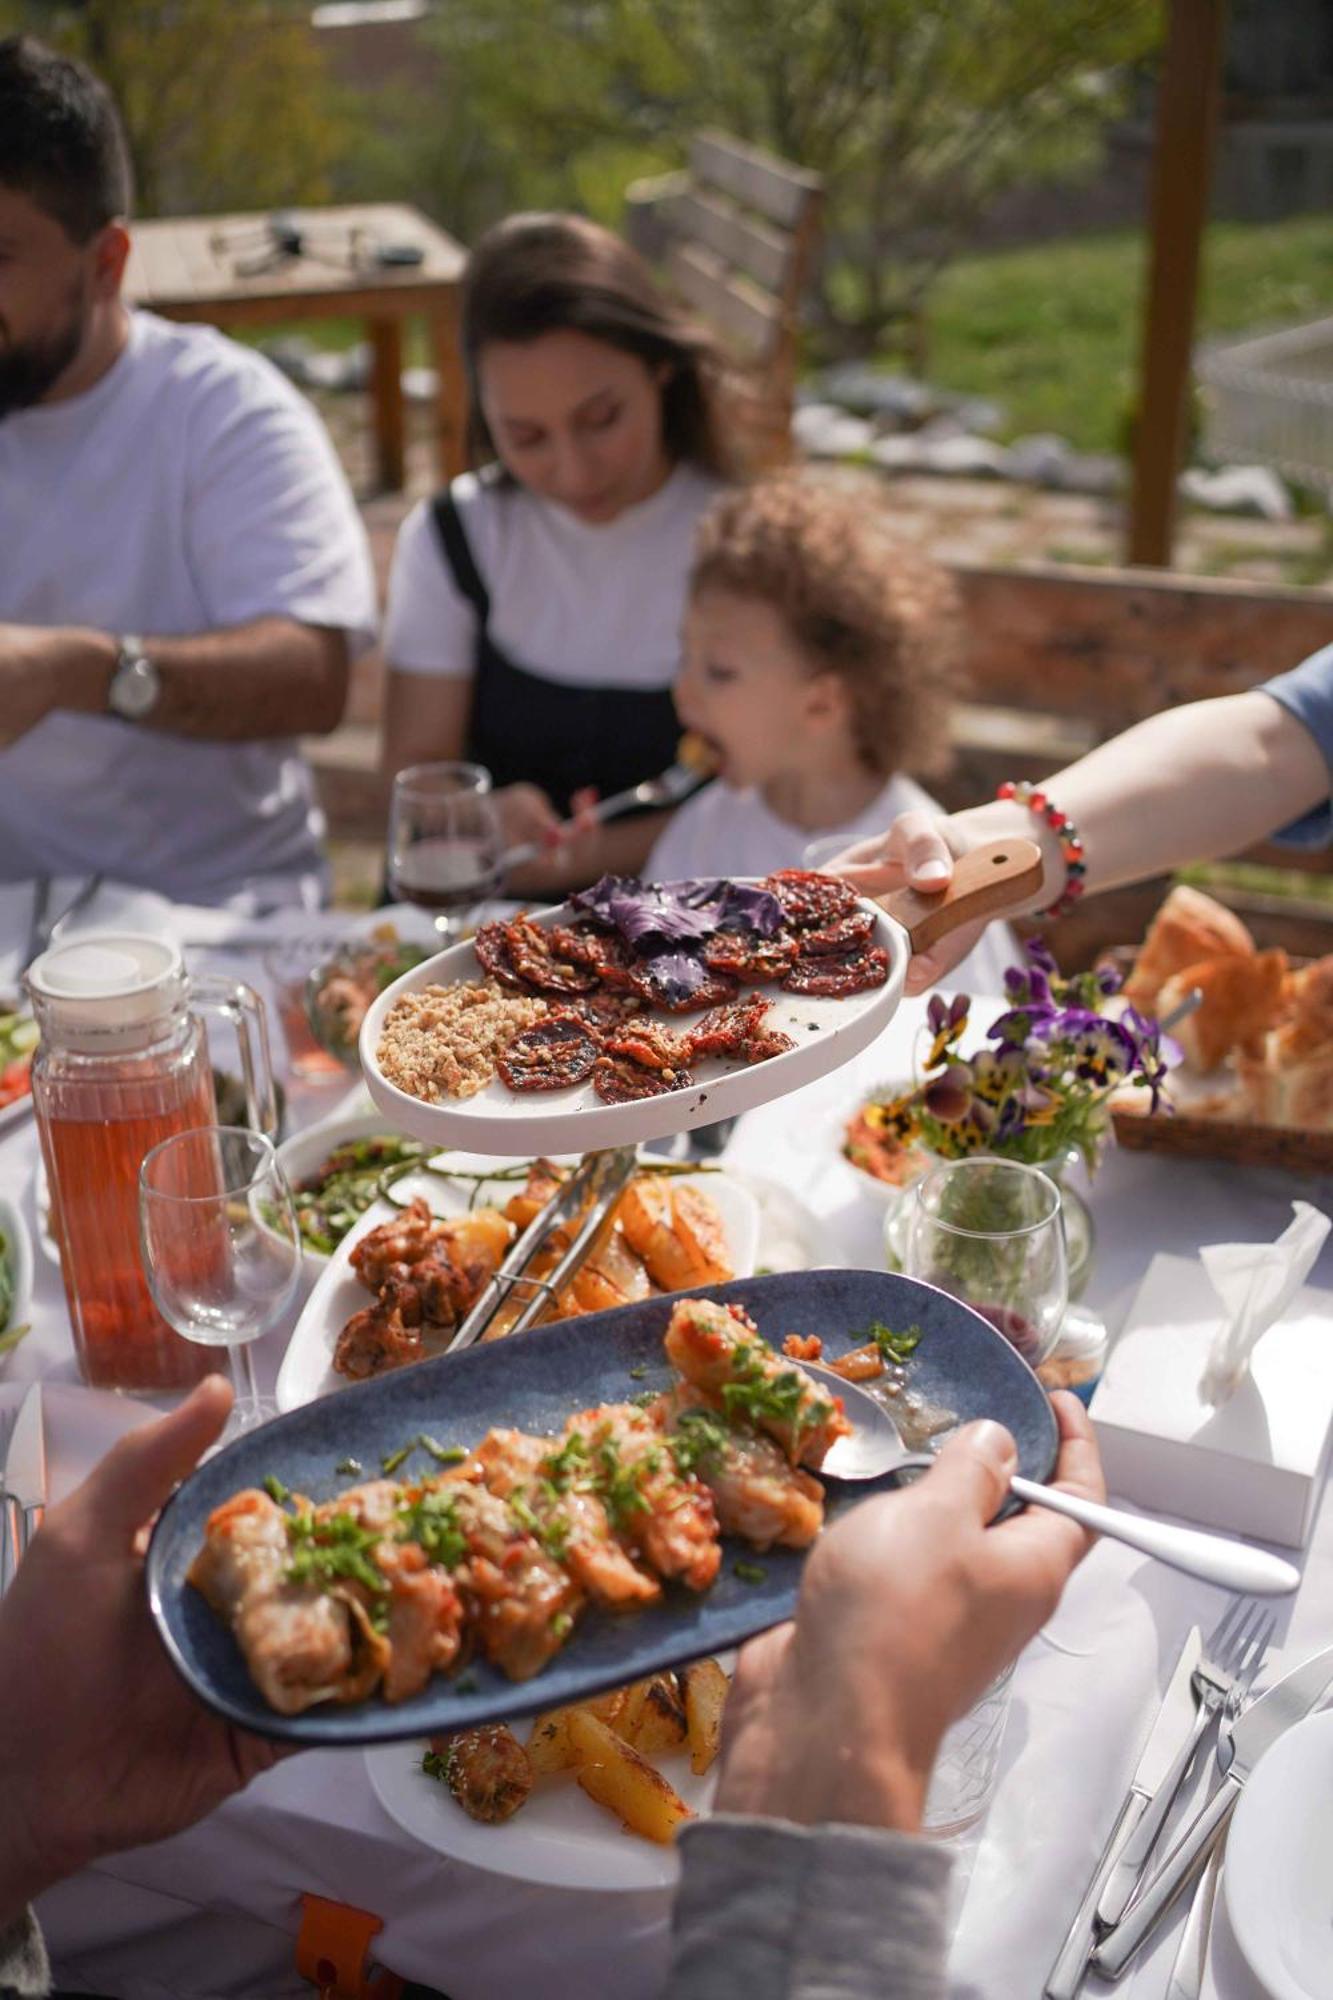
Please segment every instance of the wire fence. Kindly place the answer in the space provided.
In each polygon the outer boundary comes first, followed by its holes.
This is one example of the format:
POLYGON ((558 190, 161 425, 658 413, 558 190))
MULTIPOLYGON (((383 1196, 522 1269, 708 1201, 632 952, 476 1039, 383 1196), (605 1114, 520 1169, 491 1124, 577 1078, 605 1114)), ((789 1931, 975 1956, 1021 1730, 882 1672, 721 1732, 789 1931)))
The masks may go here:
POLYGON ((1197 377, 1205 393, 1207 448, 1214 460, 1269 464, 1298 481, 1333 493, 1333 317, 1313 323, 1205 350, 1197 362, 1197 377))

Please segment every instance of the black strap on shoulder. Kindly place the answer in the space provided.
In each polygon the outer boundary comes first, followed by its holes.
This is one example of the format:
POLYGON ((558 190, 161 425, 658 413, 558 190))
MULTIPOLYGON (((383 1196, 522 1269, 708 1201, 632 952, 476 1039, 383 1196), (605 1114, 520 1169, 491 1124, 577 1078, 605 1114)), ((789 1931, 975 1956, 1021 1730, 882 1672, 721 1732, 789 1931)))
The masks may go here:
POLYGON ((446 487, 431 502, 432 518, 445 560, 458 590, 472 605, 482 626, 488 622, 490 604, 489 593, 478 569, 451 489, 446 487))

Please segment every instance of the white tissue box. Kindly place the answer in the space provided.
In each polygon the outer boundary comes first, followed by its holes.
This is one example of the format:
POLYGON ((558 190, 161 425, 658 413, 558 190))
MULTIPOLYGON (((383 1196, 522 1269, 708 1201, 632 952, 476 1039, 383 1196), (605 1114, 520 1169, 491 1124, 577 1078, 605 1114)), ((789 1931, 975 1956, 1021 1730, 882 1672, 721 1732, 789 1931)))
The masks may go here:
POLYGON ((1111 1492, 1149 1509, 1291 1547, 1302 1547, 1308 1538, 1333 1436, 1333 1295, 1306 1287, 1258 1343, 1249 1375, 1226 1403, 1215 1409, 1200 1399, 1199 1384, 1212 1340, 1222 1325, 1222 1308, 1205 1269, 1194 1259, 1160 1254, 1153 1258, 1090 1406, 1111 1492))

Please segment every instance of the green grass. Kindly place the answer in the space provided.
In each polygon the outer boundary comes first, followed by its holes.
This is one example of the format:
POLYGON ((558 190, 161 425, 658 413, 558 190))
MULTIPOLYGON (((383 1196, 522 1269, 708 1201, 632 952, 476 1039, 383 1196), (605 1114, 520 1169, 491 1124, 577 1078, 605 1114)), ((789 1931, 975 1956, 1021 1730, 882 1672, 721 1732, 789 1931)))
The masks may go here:
MULTIPOLYGON (((1090 450, 1122 450, 1137 366, 1146 239, 1140 232, 1119 232, 964 259, 945 272, 928 311, 928 375, 942 387, 995 399, 1006 410, 1005 436, 1051 430, 1090 450)), ((1199 336, 1234 333, 1333 313, 1333 216, 1315 216, 1262 225, 1212 224, 1206 237, 1199 336)))

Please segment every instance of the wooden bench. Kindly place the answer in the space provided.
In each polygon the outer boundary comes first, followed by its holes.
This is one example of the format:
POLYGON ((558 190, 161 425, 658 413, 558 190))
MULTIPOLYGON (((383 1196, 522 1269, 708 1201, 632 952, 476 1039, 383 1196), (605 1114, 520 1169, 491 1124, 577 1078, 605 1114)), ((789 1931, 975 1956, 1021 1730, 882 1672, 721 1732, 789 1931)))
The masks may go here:
MULTIPOLYGON (((1168 571, 1082 569, 1060 564, 1007 569, 957 566, 952 571, 961 592, 969 647, 971 700, 959 708, 954 729, 956 760, 952 774, 932 789, 956 808, 990 797, 1003 777, 1042 778, 1139 720, 1171 705, 1242 691, 1288 669, 1333 640, 1333 592, 1179 576, 1168 571)), ((1091 898, 1051 930, 1056 955, 1067 968, 1087 963, 1106 945, 1137 940, 1165 889, 1161 880, 1091 898)), ((1311 956, 1333 949, 1333 904, 1227 889, 1221 892, 1266 943, 1311 956)), ((1241 858, 1290 870, 1328 872, 1330 856, 1264 846, 1241 858)))
POLYGON ((818 249, 823 201, 821 177, 720 133, 704 132, 691 139, 688 170, 633 183, 626 191, 626 235, 660 269, 673 290, 716 332, 736 370, 732 410, 742 457, 752 470, 790 458, 801 304, 818 249))

